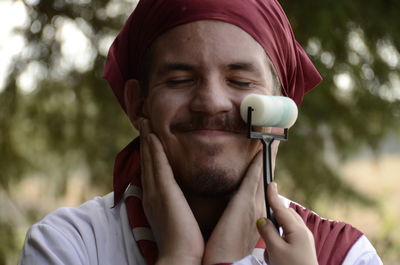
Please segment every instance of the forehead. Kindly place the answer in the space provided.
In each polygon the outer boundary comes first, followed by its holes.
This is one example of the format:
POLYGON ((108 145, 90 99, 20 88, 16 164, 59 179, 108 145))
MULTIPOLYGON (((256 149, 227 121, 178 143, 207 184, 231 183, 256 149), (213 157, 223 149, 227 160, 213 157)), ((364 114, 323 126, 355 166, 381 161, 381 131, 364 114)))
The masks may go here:
POLYGON ((240 28, 234 25, 224 22, 213 20, 202 20, 178 26, 168 31, 156 39, 152 46, 151 50, 153 55, 153 63, 166 61, 187 60, 201 64, 218 63, 247 62, 257 64, 261 63, 265 64, 267 58, 264 49, 250 35, 240 28))

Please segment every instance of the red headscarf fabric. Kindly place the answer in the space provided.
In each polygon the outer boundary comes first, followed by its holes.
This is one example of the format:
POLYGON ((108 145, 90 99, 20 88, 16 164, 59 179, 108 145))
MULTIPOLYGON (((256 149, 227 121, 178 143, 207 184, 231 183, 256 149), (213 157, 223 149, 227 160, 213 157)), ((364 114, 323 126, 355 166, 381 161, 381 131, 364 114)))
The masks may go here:
MULTIPOLYGON (((303 49, 296 41, 288 20, 277 0, 140 0, 137 6, 110 48, 104 71, 104 77, 109 83, 124 110, 124 85, 127 80, 139 78, 142 61, 147 49, 156 38, 166 31, 176 26, 195 21, 212 19, 222 21, 236 25, 248 33, 262 46, 272 62, 280 80, 283 94, 292 98, 299 106, 305 93, 317 85, 322 79, 303 49)), ((138 161, 133 155, 133 142, 123 150, 117 156, 114 168, 114 181, 115 203, 120 201, 124 192, 132 178, 133 167, 138 167, 138 161)))
MULTIPOLYGON (((279 3, 275 0, 140 0, 137 6, 110 48, 104 71, 104 77, 109 83, 122 107, 126 111, 124 100, 124 87, 127 80, 132 79, 139 79, 141 69, 146 51, 156 39, 159 36, 168 30, 179 25, 201 20, 218 20, 236 25, 250 35, 262 46, 269 57, 278 75, 282 88, 282 93, 291 98, 299 105, 303 101, 304 94, 316 86, 322 79, 305 52, 295 39, 290 24, 279 3)), ((114 201, 115 205, 120 202, 128 185, 135 186, 140 189, 140 175, 139 138, 133 141, 118 154, 114 168, 114 201)), ((125 200, 128 211, 129 221, 133 230, 142 229, 148 225, 144 215, 140 199, 133 196, 125 195, 125 200)), ((148 265, 153 264, 156 256, 156 244, 147 240, 135 238, 148 265)))
POLYGON ((141 66, 145 52, 156 38, 169 29, 179 25, 200 20, 219 20, 238 26, 254 38, 265 50, 276 70, 282 87, 283 94, 293 99, 298 105, 302 102, 304 94, 316 86, 322 79, 303 49, 296 41, 289 22, 279 3, 275 0, 141 0, 110 48, 104 71, 104 77, 109 83, 124 110, 124 85, 127 80, 139 78, 141 66))
MULTIPOLYGON (((130 79, 139 79, 141 64, 146 51, 155 39, 167 30, 179 25, 200 20, 212 19, 222 21, 236 25, 248 33, 262 46, 272 62, 280 80, 283 94, 290 97, 299 105, 303 98, 305 93, 313 88, 321 81, 321 77, 304 51, 295 39, 290 24, 279 3, 275 0, 140 0, 137 6, 110 48, 104 71, 104 77, 109 83, 124 110, 124 86, 126 81, 130 79)), ((133 153, 133 142, 117 155, 114 170, 114 181, 115 203, 120 201, 123 193, 131 180, 134 169, 139 164, 133 153)))
MULTIPOLYGON (((289 207, 294 209, 301 217, 314 236, 317 257, 319 265, 338 265, 342 264, 347 254, 356 241, 362 236, 362 232, 358 230, 350 225, 340 222, 333 221, 322 218, 313 212, 295 203, 291 202, 289 207)), ((132 166, 124 168, 131 178, 130 185, 124 195, 129 222, 135 239, 142 255, 148 265, 155 264, 158 256, 158 251, 156 243, 152 237, 140 235, 141 234, 152 234, 150 227, 145 215, 142 203, 141 196, 140 167, 139 169, 140 151, 139 153, 140 145, 139 138, 137 138, 127 146, 119 155, 121 161, 130 160, 132 166)), ((255 247, 257 249, 266 249, 265 243, 261 238, 255 247)), ((115 194, 122 194, 124 191, 118 193, 117 190, 122 187, 115 187, 115 194)), ((117 166, 116 172, 124 169, 117 166)))

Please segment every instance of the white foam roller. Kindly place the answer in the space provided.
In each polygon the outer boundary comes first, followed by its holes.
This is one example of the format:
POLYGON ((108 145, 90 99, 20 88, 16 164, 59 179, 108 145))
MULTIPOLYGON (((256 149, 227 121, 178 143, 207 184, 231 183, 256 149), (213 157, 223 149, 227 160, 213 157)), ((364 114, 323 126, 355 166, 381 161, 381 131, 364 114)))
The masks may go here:
POLYGON ((279 96, 271 96, 256 94, 249 94, 242 100, 240 108, 241 116, 244 121, 247 122, 248 107, 251 106, 254 110, 252 113, 252 125, 258 126, 269 127, 273 127, 290 128, 294 124, 296 120, 298 115, 298 111, 297 106, 293 100, 287 97, 279 96))

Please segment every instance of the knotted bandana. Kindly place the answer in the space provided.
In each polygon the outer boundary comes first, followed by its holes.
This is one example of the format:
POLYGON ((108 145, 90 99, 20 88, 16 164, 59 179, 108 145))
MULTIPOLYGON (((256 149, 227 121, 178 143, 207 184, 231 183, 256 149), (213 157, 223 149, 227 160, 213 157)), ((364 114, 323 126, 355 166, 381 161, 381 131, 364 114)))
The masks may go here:
MULTIPOLYGON (((264 49, 274 66, 280 80, 283 94, 292 98, 299 106, 305 93, 313 88, 321 81, 321 77, 304 51, 295 39, 289 22, 279 3, 275 0, 140 0, 137 6, 110 48, 104 71, 104 77, 108 81, 123 109, 125 110, 124 97, 124 86, 126 81, 130 79, 139 79, 141 65, 145 53, 155 39, 169 29, 183 24, 200 20, 208 20, 212 19, 226 22, 238 26, 252 36, 264 49)), ((134 167, 131 149, 127 146, 116 159, 114 173, 114 181, 115 203, 119 203, 123 193, 132 178, 132 171, 134 167)))
POLYGON ((312 89, 321 81, 321 77, 304 51, 295 39, 294 35, 288 20, 277 0, 149 0, 140 0, 136 8, 115 40, 110 49, 104 71, 104 77, 109 83, 124 110, 124 86, 126 81, 130 79, 139 79, 141 67, 145 53, 155 39, 169 29, 187 23, 202 20, 219 20, 238 26, 250 35, 262 46, 269 57, 278 75, 282 88, 282 93, 291 98, 299 105, 303 98, 305 93, 312 89))
MULTIPOLYGON (((217 20, 233 24, 245 31, 255 39, 263 48, 270 59, 276 71, 282 87, 282 93, 291 98, 299 105, 302 101, 305 93, 312 89, 321 81, 321 77, 304 51, 295 39, 290 24, 279 3, 275 0, 140 0, 137 6, 116 38, 109 51, 104 71, 104 77, 108 82, 122 107, 126 111, 124 96, 124 87, 127 80, 132 79, 139 80, 145 53, 151 45, 161 34, 174 27, 199 20, 217 20)), ((114 169, 114 201, 115 205, 121 201, 128 186, 140 188, 140 159, 138 153, 139 139, 136 139, 121 151, 116 158, 114 169)), ((144 216, 141 201, 134 198, 140 198, 140 192, 135 188, 134 196, 125 194, 125 201, 127 205, 130 225, 133 229, 148 226, 144 216)), ((154 243, 149 247, 142 247, 149 245, 148 234, 137 232, 135 237, 148 264, 154 263, 155 249, 154 243)))

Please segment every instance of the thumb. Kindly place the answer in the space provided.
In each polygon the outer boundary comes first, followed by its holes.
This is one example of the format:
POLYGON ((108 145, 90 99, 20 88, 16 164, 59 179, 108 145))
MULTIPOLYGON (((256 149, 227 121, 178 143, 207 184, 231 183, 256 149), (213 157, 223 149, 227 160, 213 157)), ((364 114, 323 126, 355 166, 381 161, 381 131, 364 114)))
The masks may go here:
POLYGON ((272 222, 269 220, 265 218, 261 218, 257 220, 257 227, 258 231, 265 242, 269 250, 274 249, 279 247, 283 244, 285 243, 282 238, 281 238, 279 233, 272 222))

